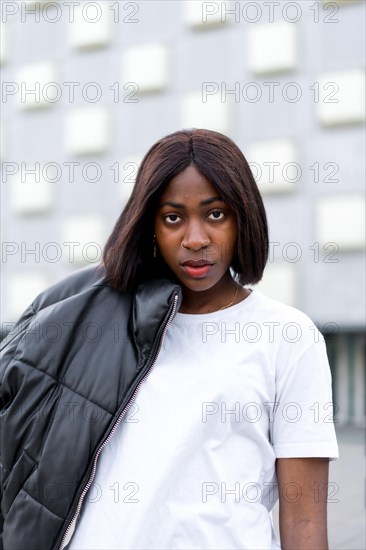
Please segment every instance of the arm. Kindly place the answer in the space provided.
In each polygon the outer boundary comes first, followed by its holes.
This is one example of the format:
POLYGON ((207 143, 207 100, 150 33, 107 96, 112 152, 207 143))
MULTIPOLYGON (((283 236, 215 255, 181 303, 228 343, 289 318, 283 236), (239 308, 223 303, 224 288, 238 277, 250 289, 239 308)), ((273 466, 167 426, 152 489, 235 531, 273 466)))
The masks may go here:
POLYGON ((276 462, 276 466, 279 494, 279 522, 282 550, 328 550, 327 529, 327 490, 329 463, 329 458, 279 458, 276 462))

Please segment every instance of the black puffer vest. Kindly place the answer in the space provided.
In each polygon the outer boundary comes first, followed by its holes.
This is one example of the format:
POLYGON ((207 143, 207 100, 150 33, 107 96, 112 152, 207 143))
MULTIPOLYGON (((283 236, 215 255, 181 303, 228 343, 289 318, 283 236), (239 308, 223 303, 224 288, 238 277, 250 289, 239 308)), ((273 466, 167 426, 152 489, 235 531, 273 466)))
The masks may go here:
POLYGON ((182 291, 179 285, 168 279, 146 280, 133 295, 120 292, 105 284, 103 267, 90 266, 79 271, 40 294, 24 313, 13 330, 1 345, 0 382, 1 431, 0 436, 1 537, 0 550, 60 550, 66 547, 72 535, 86 494, 93 481, 98 463, 98 457, 128 410, 141 384, 153 366, 163 341, 164 335, 182 300, 182 291))

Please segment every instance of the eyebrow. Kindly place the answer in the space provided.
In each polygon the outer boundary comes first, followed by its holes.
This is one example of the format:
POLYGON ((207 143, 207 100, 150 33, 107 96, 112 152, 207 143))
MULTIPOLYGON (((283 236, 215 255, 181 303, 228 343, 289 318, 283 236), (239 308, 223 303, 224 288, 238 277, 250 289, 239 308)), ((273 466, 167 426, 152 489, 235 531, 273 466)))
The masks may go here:
MULTIPOLYGON (((182 209, 186 208, 184 204, 173 202, 175 201, 166 201, 159 205, 159 208, 162 208, 164 206, 170 206, 174 208, 182 209)), ((204 206, 210 204, 214 202, 224 202, 220 197, 216 196, 215 196, 204 200, 200 202, 200 206, 204 206)))

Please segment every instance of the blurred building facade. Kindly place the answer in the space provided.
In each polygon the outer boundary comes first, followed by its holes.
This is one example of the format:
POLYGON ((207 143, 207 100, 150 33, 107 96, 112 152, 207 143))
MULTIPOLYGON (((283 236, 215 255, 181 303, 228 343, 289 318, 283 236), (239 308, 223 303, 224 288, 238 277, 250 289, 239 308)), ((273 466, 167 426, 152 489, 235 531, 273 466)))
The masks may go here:
POLYGON ((364 73, 365 5, 362 1, 312 2, 215 2, 179 1, 85 2, 1 2, 2 122, 1 130, 2 190, 2 330, 5 334, 38 292, 82 266, 99 261, 105 241, 129 195, 141 157, 157 139, 180 128, 203 127, 226 133, 240 146, 252 168, 265 202, 270 228, 270 258, 258 289, 307 313, 326 338, 332 372, 336 418, 340 424, 365 425, 365 294, 364 167, 365 133, 364 73))

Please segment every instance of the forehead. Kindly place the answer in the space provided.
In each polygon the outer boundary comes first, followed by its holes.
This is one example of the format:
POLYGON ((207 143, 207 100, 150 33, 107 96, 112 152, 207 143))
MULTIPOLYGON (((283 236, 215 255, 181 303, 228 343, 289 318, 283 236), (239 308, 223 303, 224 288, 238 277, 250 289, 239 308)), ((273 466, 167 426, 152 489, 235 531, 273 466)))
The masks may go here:
POLYGON ((180 197, 180 199, 187 199, 196 197, 211 196, 215 195, 220 197, 220 194, 216 187, 209 182, 205 176, 198 171, 195 167, 191 165, 171 179, 165 188, 160 200, 160 202, 167 199, 167 198, 180 197))

